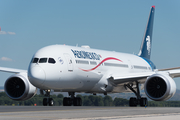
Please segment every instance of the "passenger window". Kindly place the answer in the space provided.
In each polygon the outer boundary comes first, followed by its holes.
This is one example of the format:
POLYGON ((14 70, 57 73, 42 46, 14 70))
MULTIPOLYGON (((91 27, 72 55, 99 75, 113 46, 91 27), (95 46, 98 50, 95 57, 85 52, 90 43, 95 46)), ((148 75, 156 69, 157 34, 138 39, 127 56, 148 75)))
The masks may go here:
POLYGON ((33 58, 32 63, 37 63, 39 59, 40 58, 33 58))
POLYGON ((49 58, 48 61, 48 63, 52 63, 53 64, 57 62, 52 58, 49 58))
POLYGON ((47 58, 40 58, 39 63, 46 63, 47 62, 47 58))

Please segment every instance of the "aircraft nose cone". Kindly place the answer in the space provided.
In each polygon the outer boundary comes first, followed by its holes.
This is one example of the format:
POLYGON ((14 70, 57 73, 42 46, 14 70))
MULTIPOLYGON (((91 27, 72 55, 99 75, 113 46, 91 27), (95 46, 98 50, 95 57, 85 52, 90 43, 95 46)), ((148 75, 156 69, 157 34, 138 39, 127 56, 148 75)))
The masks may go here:
POLYGON ((30 68, 28 72, 29 81, 34 85, 37 86, 42 85, 46 78, 46 75, 44 71, 41 67, 37 66, 33 66, 35 67, 30 68))

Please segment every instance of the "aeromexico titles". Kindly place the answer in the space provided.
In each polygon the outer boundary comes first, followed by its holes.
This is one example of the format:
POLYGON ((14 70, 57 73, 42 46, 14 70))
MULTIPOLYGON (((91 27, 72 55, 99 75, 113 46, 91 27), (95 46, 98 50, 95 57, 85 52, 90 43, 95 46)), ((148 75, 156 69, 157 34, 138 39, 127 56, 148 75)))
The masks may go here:
POLYGON ((87 72, 90 71, 94 70, 106 61, 111 60, 116 60, 122 62, 122 61, 116 58, 112 57, 108 57, 102 60, 100 59, 103 57, 99 54, 97 54, 93 52, 88 52, 84 51, 72 50, 71 48, 71 50, 73 53, 75 58, 89 59, 92 60, 100 60, 102 61, 96 66, 88 70, 83 69, 79 68, 82 70, 87 72))

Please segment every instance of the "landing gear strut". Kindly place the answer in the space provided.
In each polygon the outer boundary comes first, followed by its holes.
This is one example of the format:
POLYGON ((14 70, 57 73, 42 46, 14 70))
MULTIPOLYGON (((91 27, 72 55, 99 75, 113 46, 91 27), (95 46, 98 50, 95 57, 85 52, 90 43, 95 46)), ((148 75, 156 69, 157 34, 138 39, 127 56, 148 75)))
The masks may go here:
POLYGON ((75 97, 74 95, 76 94, 73 92, 69 92, 69 96, 71 97, 64 97, 63 102, 63 106, 72 106, 70 105, 78 106, 82 106, 82 101, 80 97, 75 97))
MULTIPOLYGON (((43 106, 48 106, 46 105, 53 106, 54 104, 54 102, 52 98, 50 98, 50 91, 52 90, 44 90, 46 92, 45 96, 48 98, 44 98, 43 101, 43 106)), ((43 90, 41 90, 41 92, 40 90, 41 94, 43 94, 43 90)))
POLYGON ((134 107, 138 105, 141 105, 139 106, 143 107, 148 105, 148 101, 147 98, 141 97, 139 88, 139 84, 136 80, 136 89, 138 90, 135 91, 132 86, 134 85, 132 84, 125 84, 125 86, 129 88, 133 93, 134 91, 134 95, 135 94, 137 98, 133 97, 130 98, 129 102, 129 106, 132 106, 130 107, 134 106, 134 107))

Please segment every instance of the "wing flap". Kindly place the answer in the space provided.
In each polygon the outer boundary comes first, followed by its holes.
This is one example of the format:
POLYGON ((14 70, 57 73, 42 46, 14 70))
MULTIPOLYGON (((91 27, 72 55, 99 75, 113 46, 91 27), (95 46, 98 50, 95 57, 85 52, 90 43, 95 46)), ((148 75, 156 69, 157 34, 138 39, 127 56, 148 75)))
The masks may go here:
POLYGON ((115 85, 122 84, 124 84, 128 82, 138 81, 142 83, 144 83, 146 81, 147 77, 148 77, 154 74, 158 74, 159 72, 159 74, 164 73, 169 74, 169 76, 173 78, 180 77, 180 67, 175 67, 177 68, 172 68, 164 69, 156 70, 151 72, 147 72, 133 73, 120 75, 118 74, 112 74, 111 77, 108 78, 109 81, 115 85))

